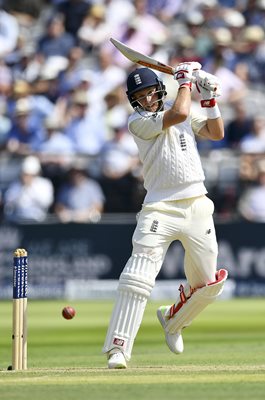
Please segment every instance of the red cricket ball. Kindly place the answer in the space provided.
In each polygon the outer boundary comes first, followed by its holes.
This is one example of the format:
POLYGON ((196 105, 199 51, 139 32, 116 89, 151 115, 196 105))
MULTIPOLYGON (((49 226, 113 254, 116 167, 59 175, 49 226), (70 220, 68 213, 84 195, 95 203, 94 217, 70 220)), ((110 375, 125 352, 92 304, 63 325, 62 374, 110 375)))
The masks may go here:
POLYGON ((74 318, 74 317, 76 313, 75 309, 74 308, 70 306, 65 306, 67 307, 64 307, 62 311, 62 315, 65 319, 69 320, 73 318, 74 318))

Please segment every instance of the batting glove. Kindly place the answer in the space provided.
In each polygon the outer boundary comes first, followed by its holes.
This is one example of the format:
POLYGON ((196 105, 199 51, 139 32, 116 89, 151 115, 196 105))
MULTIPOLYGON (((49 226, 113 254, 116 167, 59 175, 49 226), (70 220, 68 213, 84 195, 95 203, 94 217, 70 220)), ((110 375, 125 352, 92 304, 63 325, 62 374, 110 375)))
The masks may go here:
POLYGON ((193 72, 200 69, 202 67, 200 63, 196 62, 188 62, 186 63, 181 63, 176 67, 174 75, 174 79, 178 81, 179 87, 179 88, 187 86, 191 91, 192 83, 194 80, 193 72))
POLYGON ((198 71, 198 73, 196 73, 196 85, 197 89, 201 96, 203 100, 201 100, 201 106, 204 107, 214 107, 216 103, 216 102, 215 98, 220 96, 221 94, 221 87, 217 77, 204 71, 198 71))

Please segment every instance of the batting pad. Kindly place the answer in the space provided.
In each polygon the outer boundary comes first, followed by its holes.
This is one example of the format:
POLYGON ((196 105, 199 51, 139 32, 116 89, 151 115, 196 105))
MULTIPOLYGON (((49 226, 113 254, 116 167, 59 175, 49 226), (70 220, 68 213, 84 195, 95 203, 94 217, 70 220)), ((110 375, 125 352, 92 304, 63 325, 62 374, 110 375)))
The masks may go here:
POLYGON ((171 308, 172 310, 176 309, 177 310, 169 319, 166 324, 165 329, 166 333, 175 334, 185 327, 191 324, 191 323, 206 307, 208 305, 215 301, 216 298, 222 293, 224 284, 227 278, 228 272, 224 269, 222 269, 217 272, 216 277, 216 281, 209 284, 201 288, 196 289, 186 301, 180 301, 180 303, 174 304, 171 308))
POLYGON ((120 277, 117 296, 110 322, 103 349, 103 353, 109 352, 112 348, 117 348, 122 351, 127 361, 130 360, 133 344, 141 323, 148 298, 154 286, 156 274, 155 262, 147 254, 134 254, 128 261, 120 277))

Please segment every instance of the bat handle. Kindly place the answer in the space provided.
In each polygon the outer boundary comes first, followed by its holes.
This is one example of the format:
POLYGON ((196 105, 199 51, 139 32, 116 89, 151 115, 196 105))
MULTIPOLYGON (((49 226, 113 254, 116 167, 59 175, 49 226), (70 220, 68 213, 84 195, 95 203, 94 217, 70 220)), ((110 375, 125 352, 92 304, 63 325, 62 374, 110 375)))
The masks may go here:
MULTIPOLYGON (((210 91, 217 92, 219 89, 219 87, 217 83, 215 84, 209 84, 207 88, 204 88, 210 91)), ((195 83, 196 83, 198 77, 199 79, 200 75, 200 71, 202 70, 195 70, 193 71, 193 75, 192 82, 195 83)))

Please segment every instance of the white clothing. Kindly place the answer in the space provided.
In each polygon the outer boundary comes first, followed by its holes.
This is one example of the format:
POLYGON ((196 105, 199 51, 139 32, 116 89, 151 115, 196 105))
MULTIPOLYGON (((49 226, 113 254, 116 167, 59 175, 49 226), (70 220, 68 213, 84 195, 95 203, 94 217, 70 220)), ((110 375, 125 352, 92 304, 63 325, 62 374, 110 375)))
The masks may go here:
POLYGON ((239 210, 242 215, 247 219, 251 221, 260 222, 265 222, 265 186, 258 186, 248 190, 242 197, 239 203, 239 210))
POLYGON ((29 186, 23 185, 21 181, 13 182, 5 194, 4 203, 4 212, 6 219, 15 222, 20 222, 24 220, 43 221, 47 215, 48 208, 51 206, 54 197, 53 188, 51 181, 44 177, 36 176, 29 186))
POLYGON ((253 134, 252 136, 251 134, 242 139, 239 146, 241 151, 244 153, 264 153, 265 151, 265 135, 256 136, 253 134))
POLYGON ((149 203, 145 205, 140 213, 136 229, 133 238, 133 243, 144 247, 155 248, 158 252, 160 247, 163 255, 162 261, 171 242, 175 240, 180 240, 185 248, 184 270, 189 284, 192 288, 203 286, 207 283, 214 281, 215 277, 217 252, 217 244, 214 225, 212 215, 214 211, 214 204, 208 197, 204 196, 194 198, 167 202, 159 202, 149 203), (158 221, 155 233, 150 230, 154 220, 158 221))
POLYGON ((3 10, 0 10, 0 57, 2 57, 6 55, 15 49, 19 35, 19 25, 16 18, 12 15, 8 13, 3 10))
MULTIPOLYGON (((200 118, 190 115, 187 120, 179 124, 172 126, 164 131, 162 129, 164 111, 155 114, 151 113, 147 113, 143 116, 136 112, 129 117, 128 126, 130 131, 134 138, 139 150, 139 156, 143 166, 144 185, 147 191, 144 203, 159 201, 170 201, 200 196, 207 193, 204 183, 205 178, 196 143, 195 136, 205 123, 205 118, 200 118)), ((164 106, 165 110, 171 107, 172 102, 166 102, 164 106)))
MULTIPOLYGON (((129 118, 128 124, 129 130, 134 138, 139 150, 139 156, 143 166, 144 187, 148 190, 139 216, 132 240, 133 244, 133 251, 120 276, 117 296, 106 337, 103 352, 108 353, 113 350, 122 352, 126 360, 130 360, 133 344, 142 320, 147 301, 155 284, 155 280, 162 266, 167 250, 173 241, 179 240, 185 249, 184 270, 187 281, 192 291, 205 286, 216 280, 218 246, 216 238, 213 217, 214 206, 212 201, 204 195, 208 192, 204 185, 204 174, 195 139, 196 135, 206 123, 206 117, 198 117, 191 114, 184 122, 172 126, 166 130, 162 131, 164 111, 154 114, 146 111, 142 117, 139 113, 133 113, 129 118)), ((167 102, 163 105, 165 110, 172 106, 172 102, 167 102)), ((183 302, 181 295, 178 301, 183 302)))
POLYGON ((133 237, 133 252, 120 277, 117 298, 103 349, 103 352, 108 352, 114 348, 119 348, 129 362, 133 346, 144 312, 147 300, 155 283, 156 278, 161 268, 168 248, 173 241, 179 240, 185 249, 184 271, 191 288, 201 287, 215 280, 217 254, 218 252, 214 224, 212 216, 214 209, 213 202, 205 196, 196 198, 169 202, 150 203, 143 206, 133 237))

